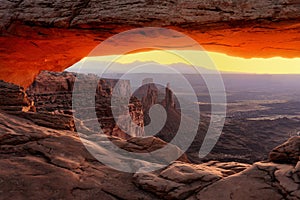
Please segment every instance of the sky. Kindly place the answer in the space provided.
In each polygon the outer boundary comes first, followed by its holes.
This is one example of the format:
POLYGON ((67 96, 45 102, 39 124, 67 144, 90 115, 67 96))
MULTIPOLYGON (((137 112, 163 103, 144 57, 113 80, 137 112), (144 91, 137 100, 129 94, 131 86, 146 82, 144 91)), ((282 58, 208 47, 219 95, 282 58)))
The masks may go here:
POLYGON ((300 74, 300 58, 284 58, 280 57, 264 58, 245 58, 230 56, 223 53, 211 52, 195 50, 153 50, 151 51, 139 52, 135 53, 120 55, 98 56, 93 56, 87 57, 82 60, 68 69, 70 71, 77 71, 78 67, 84 62, 90 62, 90 65, 82 65, 85 67, 98 67, 97 63, 110 63, 121 64, 117 67, 129 65, 132 63, 148 63, 154 62, 163 65, 168 65, 183 64, 182 66, 187 66, 203 67, 212 70, 217 70, 221 72, 238 73, 265 74, 300 74))

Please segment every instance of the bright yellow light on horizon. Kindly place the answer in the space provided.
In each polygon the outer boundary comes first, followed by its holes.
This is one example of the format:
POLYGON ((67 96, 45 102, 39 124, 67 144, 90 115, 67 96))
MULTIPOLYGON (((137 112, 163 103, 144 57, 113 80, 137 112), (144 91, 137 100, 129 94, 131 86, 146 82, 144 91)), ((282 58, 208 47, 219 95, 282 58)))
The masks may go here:
POLYGON ((189 50, 180 50, 166 51, 154 50, 152 51, 142 52, 130 54, 122 55, 102 56, 96 57, 88 57, 87 60, 104 61, 110 62, 113 60, 118 63, 125 64, 136 62, 156 62, 160 64, 168 65, 172 64, 181 63, 191 65, 191 63, 189 63, 181 57, 186 57, 191 58, 188 60, 193 60, 193 66, 201 66, 210 69, 212 69, 211 63, 207 61, 208 55, 215 65, 218 70, 224 72, 245 73, 268 74, 300 74, 300 58, 284 58, 280 57, 266 58, 255 58, 247 59, 239 57, 230 56, 222 53, 210 52, 204 52, 189 50))
POLYGON ((229 56, 225 54, 218 53, 212 52, 208 52, 209 55, 216 65, 220 71, 238 72, 245 73, 268 74, 300 74, 300 58, 284 58, 280 57, 264 58, 254 58, 248 59, 237 57, 229 56))

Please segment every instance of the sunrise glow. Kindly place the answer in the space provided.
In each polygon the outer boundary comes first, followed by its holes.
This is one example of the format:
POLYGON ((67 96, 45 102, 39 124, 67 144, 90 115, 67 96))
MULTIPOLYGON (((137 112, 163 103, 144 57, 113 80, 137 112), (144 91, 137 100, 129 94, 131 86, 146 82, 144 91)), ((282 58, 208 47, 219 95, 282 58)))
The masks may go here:
POLYGON ((85 60, 94 61, 110 62, 114 62, 122 64, 127 64, 135 62, 156 62, 165 65, 169 65, 173 64, 180 63, 191 65, 185 58, 189 58, 189 60, 193 60, 193 65, 197 66, 201 66, 210 69, 216 68, 222 72, 244 73, 265 74, 300 74, 300 58, 284 58, 280 57, 266 58, 252 58, 248 59, 239 57, 230 56, 222 53, 187 50, 172 50, 166 51, 154 50, 152 51, 142 52, 123 55, 119 55, 86 57, 85 60), (209 58, 213 61, 215 67, 209 62, 209 58))

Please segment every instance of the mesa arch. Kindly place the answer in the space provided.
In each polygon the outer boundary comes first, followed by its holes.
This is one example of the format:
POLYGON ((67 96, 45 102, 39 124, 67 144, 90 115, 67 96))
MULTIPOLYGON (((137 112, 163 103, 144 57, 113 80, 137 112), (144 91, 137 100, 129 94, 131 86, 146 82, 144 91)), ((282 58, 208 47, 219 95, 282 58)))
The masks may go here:
MULTIPOLYGON (((294 0, 261 2, 255 1, 238 1, 221 0, 175 1, 136 1, 134 5, 127 0, 102 2, 81 0, 73 1, 55 1, 46 5, 42 0, 35 1, 23 0, 18 2, 5 1, 0 9, 1 20, 0 25, 0 79, 26 87, 31 84, 35 76, 42 70, 61 71, 75 63, 85 56, 102 41, 109 37, 122 31, 137 27, 151 26, 172 28, 188 35, 200 43, 206 50, 224 53, 230 55, 248 58, 255 57, 260 57, 264 58, 278 56, 290 58, 300 57, 300 3, 294 0)), ((107 55, 113 53, 107 51, 107 55)))

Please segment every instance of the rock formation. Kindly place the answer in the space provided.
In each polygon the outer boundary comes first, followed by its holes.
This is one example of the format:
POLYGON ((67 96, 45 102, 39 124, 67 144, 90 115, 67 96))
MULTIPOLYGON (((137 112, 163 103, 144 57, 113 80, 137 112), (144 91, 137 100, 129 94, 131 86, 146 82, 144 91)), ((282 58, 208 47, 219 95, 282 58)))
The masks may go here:
POLYGON ((7 83, 1 80, 0 81, 0 109, 2 110, 15 112, 13 111, 29 111, 32 107, 33 109, 33 102, 29 100, 26 93, 22 87, 13 84, 7 83))
POLYGON ((212 162, 200 165, 196 165, 179 162, 175 162, 162 171, 158 174, 146 173, 135 174, 134 179, 135 184, 145 190, 153 193, 164 199, 186 199, 191 196, 195 194, 195 192, 201 190, 217 181, 230 175, 235 174, 249 167, 249 166, 245 164, 233 163, 219 163, 214 161, 212 162))
MULTIPOLYGON (((111 108, 111 102, 112 92, 115 85, 118 82, 119 87, 117 89, 120 95, 126 95, 130 94, 130 82, 126 80, 100 79, 96 75, 88 74, 90 75, 77 74, 66 72, 61 73, 47 72, 46 71, 41 73, 27 91, 30 96, 36 104, 37 111, 45 111, 57 114, 66 114, 73 118, 72 102, 73 86, 76 78, 79 86, 83 90, 77 94, 76 98, 81 98, 85 90, 95 90, 95 105, 92 107, 79 108, 85 110, 85 112, 96 112, 98 119, 88 119, 82 121, 83 124, 87 124, 100 123, 104 134, 117 136, 123 138, 127 138, 131 137, 123 131, 124 129, 132 136, 142 136, 143 134, 142 130, 136 129, 127 122, 126 123, 124 116, 128 113, 121 113, 117 116, 113 116, 111 108), (115 120, 120 120, 124 126, 122 131, 116 124, 115 120), (98 82, 97 87, 93 85, 94 81, 98 82)), ((132 121, 138 126, 143 127, 143 113, 141 103, 136 99, 132 98, 128 108, 132 121)))
MULTIPOLYGON (((206 50, 219 52, 242 57, 272 57, 276 56, 289 57, 299 57, 299 13, 300 8, 299 2, 294 0, 242 1, 217 0, 177 1, 137 1, 133 3, 126 0, 101 2, 80 0, 74 1, 53 1, 46 3, 40 0, 36 1, 23 0, 19 1, 6 1, 1 2, 0 13, 1 18, 0 22, 1 38, 0 36, 1 55, 0 78, 27 88, 41 70, 62 71, 89 54, 90 51, 102 41, 109 37, 122 31, 137 27, 150 26, 168 27, 187 34, 199 42, 206 50)), ((105 54, 116 54, 119 52, 111 52, 108 48, 105 54)), ((176 44, 176 38, 169 43, 176 44)))
POLYGON ((176 109, 175 106, 174 96, 172 91, 170 87, 170 84, 168 83, 165 89, 165 98, 163 103, 167 110, 172 109, 176 109))
POLYGON ((292 138, 291 138, 286 142, 281 145, 280 145, 272 150, 269 155, 269 160, 273 162, 282 163, 290 163, 295 164, 299 161, 300 155, 300 137, 294 137, 292 138))
MULTIPOLYGON (((300 176, 299 169, 300 164, 298 151, 297 164, 290 164, 288 159, 286 164, 283 160, 281 165, 269 162, 257 162, 251 166, 246 164, 210 162, 198 165, 187 164, 179 162, 174 163, 164 170, 158 173, 135 174, 134 179, 135 183, 140 187, 159 196, 164 199, 234 199, 268 199, 272 200, 279 199, 300 199, 300 176)), ((284 144, 274 149, 274 151, 282 146, 292 146, 299 150, 299 143, 295 143, 300 137, 293 137, 284 144)), ((289 154, 289 150, 285 149, 281 152, 284 154, 289 154)))
MULTIPOLYGON (((1 99, 0 104, 0 109, 4 110, 9 113, 21 116, 34 122, 39 125, 57 129, 72 130, 76 129, 73 116, 72 103, 72 98, 73 86, 76 76, 80 76, 81 85, 82 89, 87 89, 84 87, 91 87, 90 82, 94 80, 98 81, 98 77, 91 75, 78 75, 68 72, 58 73, 43 71, 35 80, 26 92, 18 86, 1 81, 0 84, 1 99)), ((137 129, 124 119, 127 113, 120 113, 120 115, 116 117, 116 120, 120 120, 124 126, 122 130, 117 126, 111 110, 111 103, 112 89, 118 80, 111 79, 100 79, 97 87, 94 88, 96 96, 95 107, 90 108, 83 108, 88 112, 95 112, 95 108, 98 119, 87 119, 87 121, 83 121, 81 122, 87 126, 92 123, 101 124, 103 133, 124 138, 129 138, 130 136, 123 131, 124 129, 132 136, 143 136, 143 123, 144 125, 142 106, 139 100, 135 98, 132 98, 128 107, 129 114, 134 124, 141 127, 141 129, 137 129)), ((129 81, 121 80, 118 89, 121 94, 129 93, 130 84, 129 81)))
MULTIPOLYGON (((28 198, 33 199, 47 199, 51 198, 60 199, 94 199, 98 198, 105 199, 155 199, 155 196, 138 189, 131 183, 132 175, 128 173, 123 173, 112 169, 98 162, 85 148, 81 140, 75 132, 51 129, 36 125, 30 121, 0 111, 0 177, 1 193, 0 198, 5 199, 9 198, 20 199, 28 198)), ((126 141, 115 137, 109 138, 120 147, 129 151, 149 152, 164 146, 164 142, 155 138, 138 138, 126 141)), ((105 148, 106 141, 98 134, 98 139, 97 143, 92 143, 94 149, 99 150, 105 159, 119 163, 126 167, 126 158, 120 155, 114 159, 105 148)), ((137 166, 147 167, 150 163, 145 161, 141 162, 137 161, 137 166)), ((166 155, 162 155, 156 161, 152 157, 152 162, 162 163, 166 155)), ((174 146, 173 152, 180 155, 181 151, 174 146)), ((187 162, 188 160, 183 156, 180 160, 187 162)), ((94 137, 91 135, 85 137, 94 137)))
MULTIPOLYGON (((92 81, 98 81, 99 78, 95 75, 90 74, 86 75, 80 74, 76 74, 69 72, 62 72, 62 73, 43 71, 38 75, 33 83, 27 90, 28 95, 30 100, 35 103, 35 108, 41 120, 37 120, 33 117, 34 113, 20 114, 29 118, 41 125, 71 130, 75 129, 73 117, 72 100, 73 87, 76 77, 83 91, 96 89, 96 97, 95 101, 96 107, 86 108, 79 108, 85 110, 85 112, 94 112, 95 108, 99 119, 88 119, 81 122, 87 126, 94 123, 98 124, 98 120, 101 125, 102 131, 106 134, 128 139, 128 135, 124 133, 124 129, 133 136, 141 136, 144 134, 142 130, 138 130, 127 122, 125 117, 126 113, 121 113, 124 111, 117 111, 118 117, 114 116, 111 109, 111 101, 113 90, 117 90, 116 93, 121 97, 125 97, 131 94, 130 87, 130 82, 126 80, 100 79, 98 84, 97 88, 93 88, 92 81), (53 118, 61 118, 65 121, 62 126, 56 127, 57 120, 52 124, 53 118), (115 120, 119 120, 120 124, 125 124, 124 127, 117 127, 115 120), (52 116, 51 120, 47 120, 47 113, 52 116), (68 120, 71 125, 66 125, 68 120), (118 83, 118 87, 114 86, 118 83)), ((132 121, 137 125, 141 127, 150 122, 148 113, 150 108, 157 103, 162 104, 166 109, 168 116, 167 123, 158 135, 166 141, 171 140, 176 132, 180 123, 180 112, 175 109, 175 101, 174 96, 169 84, 165 87, 164 99, 160 102, 158 98, 158 89, 154 83, 147 83, 140 88, 131 98, 131 102, 128 106, 129 111, 132 121), (141 101, 136 98, 139 97, 141 101)), ((75 98, 81 98, 80 94, 75 98)), ((115 105, 120 105, 117 101, 115 105)))
POLYGON ((231 199, 235 200, 240 199, 267 199, 271 200, 280 199, 300 199, 299 192, 299 172, 296 166, 288 165, 284 164, 264 163, 260 163, 255 163, 255 164, 246 170, 238 174, 229 177, 223 180, 217 182, 204 189, 197 194, 197 199, 231 199))
POLYGON ((281 1, 270 0, 262 2, 252 1, 239 1, 217 0, 211 1, 207 0, 201 1, 167 1, 163 2, 157 1, 144 1, 140 0, 133 3, 125 0, 119 1, 109 1, 105 2, 77 0, 79 1, 54 1, 50 3, 45 3, 42 1, 37 1, 33 2, 25 0, 20 2, 7 1, 2 4, 1 11, 2 16, 1 27, 3 29, 18 21, 32 25, 69 28, 69 27, 92 28, 112 28, 117 25, 126 24, 133 26, 140 26, 144 25, 153 26, 157 25, 172 26, 188 26, 206 24, 230 22, 237 22, 243 20, 249 21, 259 19, 273 21, 300 19, 299 9, 300 10, 299 2, 291 0, 281 1))
POLYGON ((142 97, 141 101, 143 106, 144 113, 147 113, 151 107, 152 106, 157 103, 158 103, 158 89, 154 83, 153 84, 153 79, 145 79, 147 80, 143 80, 143 85, 139 88, 140 94, 137 94, 137 96, 141 96, 142 97))
POLYGON ((59 113, 72 114, 72 100, 71 102, 72 96, 73 84, 75 80, 75 76, 71 73, 53 73, 45 71, 42 71, 36 78, 32 84, 27 90, 29 97, 35 102, 35 106, 38 111, 45 111, 59 113))
MULTIPOLYGON (((24 199, 22 198, 39 199, 57 198, 66 199, 151 199, 231 199, 270 199, 274 200, 287 199, 299 199, 300 176, 299 159, 296 165, 287 163, 278 164, 270 162, 260 162, 250 165, 232 162, 227 163, 216 161, 200 164, 190 164, 185 157, 156 172, 131 174, 114 170, 96 160, 81 143, 94 135, 86 136, 80 139, 75 132, 64 130, 56 130, 39 126, 27 120, 0 111, 0 172, 1 198, 24 199)), ((109 139, 120 147, 129 151, 152 151, 166 145, 163 141, 153 138, 133 138, 128 140, 112 137, 109 139)), ((106 143, 99 134, 97 143, 90 143, 91 146, 101 154, 103 159, 112 159, 110 154, 105 149, 106 143)), ((126 165, 121 154, 114 158, 114 162, 126 165)), ((139 168, 151 166, 149 162, 140 162, 139 157, 136 161, 143 165, 134 166, 139 168)), ((167 155, 162 155, 158 160, 152 159, 152 163, 160 164, 167 155)), ((292 146, 300 143, 292 143, 300 137, 296 137, 288 141, 285 145, 292 146)), ((179 148, 173 147, 172 151, 181 154, 179 148)))

